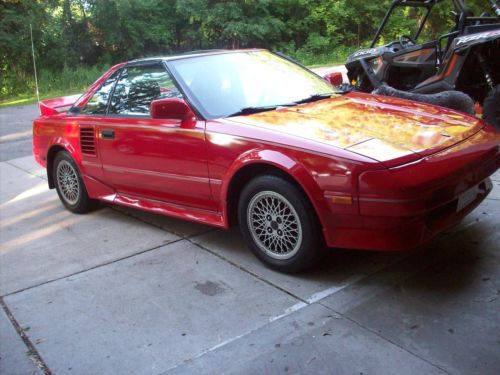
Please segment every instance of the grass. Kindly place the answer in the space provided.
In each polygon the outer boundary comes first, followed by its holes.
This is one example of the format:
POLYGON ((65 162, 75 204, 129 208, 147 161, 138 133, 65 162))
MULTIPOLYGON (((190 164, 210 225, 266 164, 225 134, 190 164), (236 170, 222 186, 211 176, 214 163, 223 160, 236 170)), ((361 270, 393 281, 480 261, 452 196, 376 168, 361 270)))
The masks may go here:
MULTIPOLYGON (((36 95, 32 94, 22 94, 20 95, 1 100, 0 103, 0 108, 5 107, 27 105, 37 103, 37 99, 36 95)), ((76 94, 83 92, 84 91, 74 91, 54 90, 40 95, 40 100, 44 100, 48 99, 76 94)))
MULTIPOLYGON (((93 83, 107 68, 98 65, 93 67, 79 67, 74 69, 64 68, 61 72, 57 73, 45 70, 39 71, 39 91, 41 100, 81 93, 85 92, 89 85, 93 83)), ((35 85, 33 79, 23 82, 19 82, 12 78, 9 80, 2 80, 2 97, 0 97, 0 108, 5 107, 32 104, 37 102, 35 91, 35 85), (5 90, 10 94, 4 94, 5 90)))
MULTIPOLYGON (((87 68, 82 67, 74 69, 65 68, 61 73, 55 73, 48 71, 41 71, 39 81, 40 100, 71 95, 85 92, 89 85, 93 83, 107 68, 96 65, 95 67, 87 68)), ((34 81, 29 81, 24 83, 23 92, 7 95, 3 98, 0 98, 0 108, 5 107, 26 105, 37 103, 37 100, 34 87, 34 81)), ((343 65, 346 59, 342 59, 337 55, 327 55, 314 59, 310 56, 304 54, 300 60, 306 63, 314 61, 319 63, 313 64, 307 64, 308 68, 316 68, 335 65, 343 65)), ((17 87, 19 82, 12 82, 10 87, 17 87)))
POLYGON ((341 65, 345 65, 345 61, 331 61, 333 62, 319 64, 309 65, 307 65, 307 68, 312 69, 326 67, 341 65))

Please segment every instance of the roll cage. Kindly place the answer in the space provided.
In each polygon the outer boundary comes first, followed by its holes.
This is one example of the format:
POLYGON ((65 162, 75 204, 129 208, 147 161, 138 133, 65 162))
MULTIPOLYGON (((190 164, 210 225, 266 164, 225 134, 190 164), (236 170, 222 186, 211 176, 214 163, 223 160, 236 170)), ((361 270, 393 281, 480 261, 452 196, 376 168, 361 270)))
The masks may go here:
MULTIPOLYGON (((466 27, 472 24, 492 23, 498 22, 500 15, 500 6, 498 0, 485 0, 490 6, 495 15, 491 16, 479 15, 481 16, 473 16, 466 6, 464 0, 450 0, 453 4, 453 13, 456 19, 456 26, 451 32, 440 36, 437 42, 439 50, 441 41, 446 38, 449 40, 455 36, 463 33, 466 27)), ((384 29, 394 10, 399 7, 404 7, 425 8, 425 14, 421 21, 413 38, 416 42, 420 35, 434 6, 444 0, 393 0, 380 25, 370 45, 370 49, 374 47, 379 39, 381 34, 384 29)))

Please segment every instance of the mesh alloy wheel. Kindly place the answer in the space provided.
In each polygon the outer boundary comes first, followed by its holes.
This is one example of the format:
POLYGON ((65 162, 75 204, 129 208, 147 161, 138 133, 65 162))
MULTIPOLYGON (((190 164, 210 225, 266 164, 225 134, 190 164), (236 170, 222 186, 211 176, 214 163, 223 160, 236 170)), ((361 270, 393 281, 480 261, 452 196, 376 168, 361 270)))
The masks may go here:
POLYGON ((56 174, 56 178, 59 189, 62 197, 68 204, 72 205, 76 205, 79 199, 80 195, 80 186, 77 172, 73 166, 69 162, 65 160, 61 160, 57 165, 56 174))
POLYGON ((288 259, 294 256, 299 250, 302 244, 302 227, 297 213, 294 207, 285 197, 278 193, 273 191, 261 191, 254 196, 248 204, 247 213, 247 221, 252 238, 260 249, 269 256, 275 259, 288 259))

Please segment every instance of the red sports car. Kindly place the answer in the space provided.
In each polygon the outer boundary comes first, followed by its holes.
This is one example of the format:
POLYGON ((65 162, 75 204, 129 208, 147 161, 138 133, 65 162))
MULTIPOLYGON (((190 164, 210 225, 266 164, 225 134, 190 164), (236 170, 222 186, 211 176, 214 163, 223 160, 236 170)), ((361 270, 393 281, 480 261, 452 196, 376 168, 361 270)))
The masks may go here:
POLYGON ((322 246, 389 251, 409 249, 424 243, 440 232, 456 223, 477 206, 493 188, 488 177, 500 167, 500 136, 479 118, 440 107, 386 97, 357 93, 338 95, 331 84, 307 69, 268 51, 256 50, 213 51, 131 61, 112 67, 81 96, 53 99, 41 103, 42 115, 33 123, 33 149, 36 160, 47 169, 49 188, 55 188, 64 206, 75 214, 87 211, 99 200, 226 228, 238 222, 248 246, 261 261, 278 270, 296 271, 312 265, 322 246))

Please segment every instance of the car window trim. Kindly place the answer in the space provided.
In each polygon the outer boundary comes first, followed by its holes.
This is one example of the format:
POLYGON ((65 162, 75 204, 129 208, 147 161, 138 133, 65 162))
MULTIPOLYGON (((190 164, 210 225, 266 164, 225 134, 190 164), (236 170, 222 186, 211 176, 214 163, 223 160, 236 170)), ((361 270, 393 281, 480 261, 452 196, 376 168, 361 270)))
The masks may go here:
POLYGON ((193 111, 197 117, 203 121, 207 121, 207 118, 198 107, 195 102, 197 100, 192 100, 190 96, 187 94, 187 90, 185 90, 182 84, 181 80, 177 79, 177 77, 169 66, 169 60, 163 60, 162 62, 165 68, 171 77, 176 87, 182 95, 184 100, 189 106, 193 111))
MULTIPOLYGON (((103 113, 98 114, 94 113, 84 113, 80 112, 83 111, 90 101, 102 88, 105 84, 110 78, 109 78, 105 80, 104 80, 102 84, 96 89, 94 90, 92 94, 88 100, 82 108, 76 115, 77 116, 81 116, 96 117, 100 116, 102 117, 106 117, 107 113, 107 108, 108 108, 111 96, 108 97, 108 100, 106 106, 106 111, 103 113)), ((115 87, 119 77, 121 76, 124 67, 119 67, 119 68, 112 73, 111 73, 110 77, 117 73, 118 73, 113 83, 112 92, 114 92, 114 87, 115 87)), ((81 95, 85 95, 85 93, 81 95)))
POLYGON ((108 100, 105 113, 104 116, 106 117, 108 116, 111 100, 114 94, 117 83, 121 77, 127 66, 126 64, 125 66, 121 67, 116 79, 114 83, 109 97, 108 100))
MULTIPOLYGON (((184 82, 182 79, 178 79, 176 75, 176 70, 171 68, 169 65, 170 60, 163 61, 167 68, 171 73, 179 85, 186 101, 198 117, 205 121, 213 118, 209 116, 201 109, 203 107, 199 103, 195 96, 189 89, 186 84, 184 87, 184 82)), ((196 56, 186 57, 184 59, 196 58, 196 56)), ((180 59, 175 59, 178 60, 180 59)))
POLYGON ((107 108, 105 116, 111 118, 135 118, 152 119, 150 113, 146 114, 119 114, 109 113, 111 101, 115 91, 117 83, 125 70, 130 67, 138 67, 157 66, 164 69, 171 79, 173 83, 176 88, 182 95, 184 100, 186 100, 186 96, 184 92, 180 87, 176 79, 170 71, 166 65, 164 59, 154 59, 156 60, 140 61, 136 61, 130 62, 121 68, 122 70, 119 74, 113 86, 112 93, 108 99, 107 108))
POLYGON ((158 60, 152 60, 152 61, 143 62, 145 61, 128 63, 122 68, 122 70, 120 73, 113 86, 112 93, 108 99, 107 107, 105 116, 111 118, 140 118, 151 119, 150 113, 141 115, 139 114, 119 114, 109 113, 112 98, 115 92, 116 86, 118 82, 122 76, 123 72, 130 67, 143 67, 152 66, 156 65, 161 66, 158 60))

